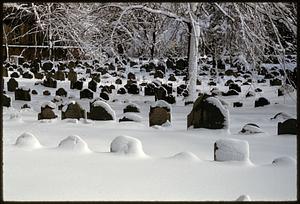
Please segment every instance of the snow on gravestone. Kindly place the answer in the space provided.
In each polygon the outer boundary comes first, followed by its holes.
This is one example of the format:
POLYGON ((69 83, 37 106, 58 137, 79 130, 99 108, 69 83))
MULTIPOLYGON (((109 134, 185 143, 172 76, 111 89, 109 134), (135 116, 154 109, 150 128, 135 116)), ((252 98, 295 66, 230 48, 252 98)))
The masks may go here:
POLYGON ((58 144, 58 148, 62 150, 78 152, 82 153, 86 153, 91 152, 91 151, 88 146, 86 142, 78 136, 76 135, 72 135, 70 136, 69 136, 64 139, 58 144))
POLYGON ((110 152, 120 153, 122 154, 135 156, 139 156, 142 157, 147 155, 144 153, 141 141, 135 138, 128 136, 117 136, 111 143, 110 148, 110 152))
POLYGON ((218 139, 214 144, 214 160, 217 161, 250 161, 249 158, 249 145, 247 141, 235 139, 218 139))
POLYGON ((32 149, 38 148, 42 147, 40 143, 36 137, 32 134, 28 132, 25 132, 17 138, 15 144, 15 146, 23 148, 32 149))
POLYGON ((229 127, 229 113, 228 109, 224 106, 220 100, 214 97, 205 94, 201 94, 194 103, 192 111, 189 114, 187 118, 187 127, 199 128, 220 129, 229 127))
POLYGON ((115 111, 111 108, 109 104, 105 102, 100 100, 97 100, 90 104, 90 112, 87 113, 87 118, 93 120, 116 120, 116 116, 115 111))
POLYGON ((251 123, 249 123, 245 125, 239 133, 244 134, 250 134, 263 133, 263 131, 258 125, 251 123))
POLYGON ((160 126, 164 124, 168 121, 171 122, 171 105, 166 102, 163 100, 158 100, 152 107, 152 105, 150 106, 149 119, 149 126, 160 125, 160 126))
POLYGON ((272 161, 272 164, 276 166, 281 166, 292 165, 296 165, 297 163, 295 159, 291 157, 287 156, 285 156, 277 158, 272 161))
POLYGON ((67 118, 76 119, 84 118, 84 114, 85 110, 76 102, 74 101, 70 101, 70 102, 62 107, 61 118, 62 120, 67 118))
POLYGON ((140 122, 142 121, 142 117, 135 113, 131 112, 127 112, 123 114, 119 120, 119 122, 133 121, 134 122, 140 122))
POLYGON ((41 113, 38 114, 38 120, 48 119, 52 119, 57 118, 57 117, 53 111, 53 109, 57 108, 56 107, 56 104, 52 102, 44 102, 41 107, 41 113))
POLYGON ((250 199, 249 195, 242 195, 238 197, 236 201, 251 201, 251 197, 250 199))

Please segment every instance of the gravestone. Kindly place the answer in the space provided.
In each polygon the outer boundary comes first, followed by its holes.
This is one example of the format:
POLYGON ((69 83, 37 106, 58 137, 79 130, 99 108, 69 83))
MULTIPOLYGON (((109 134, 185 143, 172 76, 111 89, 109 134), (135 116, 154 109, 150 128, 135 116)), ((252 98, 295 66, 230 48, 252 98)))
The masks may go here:
POLYGON ((2 106, 7 107, 11 107, 11 99, 8 95, 4 94, 2 94, 2 106))
POLYGON ((118 89, 117 94, 118 94, 122 95, 127 93, 126 89, 123 87, 122 87, 118 89))
POLYGON ((33 90, 32 89, 31 94, 36 95, 39 93, 35 90, 33 90))
POLYGON ((271 104, 270 103, 266 98, 262 97, 258 98, 260 99, 255 100, 255 107, 260 107, 263 106, 271 104))
POLYGON ((123 113, 130 112, 135 112, 139 113, 140 112, 140 108, 137 104, 131 103, 129 104, 123 109, 123 113))
POLYGON ((27 71, 23 73, 23 78, 32 79, 34 77, 32 73, 27 71))
POLYGON ((14 72, 9 76, 15 78, 19 78, 21 76, 16 72, 14 72))
POLYGON ((48 91, 50 90, 45 90, 44 92, 43 90, 43 95, 48 96, 52 94, 48 91))
POLYGON ((63 71, 59 70, 56 72, 55 71, 54 78, 57 80, 64 81, 65 79, 65 73, 63 71))
POLYGON ((55 80, 51 77, 46 77, 47 78, 43 81, 43 85, 46 87, 55 88, 57 87, 57 81, 55 80))
POLYGON ((70 85, 70 89, 73 89, 82 90, 83 86, 83 82, 81 81, 77 81, 73 82, 71 81, 70 85))
POLYGON ((116 116, 115 113, 110 106, 106 102, 98 100, 97 100, 92 103, 90 103, 90 112, 87 113, 87 118, 93 120, 99 120, 103 121, 110 120, 115 120, 116 116))
POLYGON ((96 92, 97 90, 97 82, 93 80, 91 80, 88 84, 88 88, 93 91, 96 92))
POLYGON ((67 97, 67 91, 63 88, 59 88, 56 92, 55 94, 58 96, 62 96, 67 97))
POLYGON ((54 103, 50 102, 45 102, 47 103, 42 104, 41 109, 41 111, 38 115, 38 120, 47 119, 52 119, 57 118, 57 114, 56 116, 54 112, 53 113, 53 109, 55 109, 56 105, 54 103))
POLYGON ((285 134, 290 134, 297 135, 297 120, 295 119, 288 119, 283 122, 279 122, 278 124, 278 128, 277 129, 278 135, 285 134))
POLYGON ((159 100, 158 102, 157 100, 154 106, 150 106, 149 119, 149 126, 159 125, 160 126, 166 123, 167 121, 171 122, 171 106, 166 102, 162 100, 159 100))
POLYGON ((61 116, 62 120, 67 118, 76 119, 85 118, 85 111, 77 102, 73 101, 70 102, 62 107, 62 114, 61 116))
POLYGON ((31 101, 30 89, 29 88, 21 87, 19 89, 18 87, 15 91, 15 100, 18 100, 31 101))
POLYGON ((187 118, 187 127, 193 126, 193 128, 200 128, 217 129, 228 128, 228 123, 229 113, 226 107, 222 105, 222 103, 217 98, 213 97, 210 96, 206 94, 201 94, 194 103, 192 111, 189 114, 187 118))
POLYGON ((84 98, 93 99, 93 92, 89 89, 85 89, 81 91, 80 92, 80 99, 84 98))
POLYGON ((155 94, 155 90, 156 86, 152 83, 148 83, 144 89, 144 95, 147 96, 154 96, 155 94))
POLYGON ((77 73, 72 69, 71 69, 68 74, 68 80, 71 82, 76 82, 77 80, 77 73))
POLYGON ((107 101, 109 100, 109 96, 108 93, 104 92, 101 92, 100 94, 100 98, 101 98, 107 101))
POLYGON ((13 92, 17 89, 15 88, 18 88, 18 83, 14 78, 10 78, 8 82, 7 83, 7 90, 11 92, 13 92))

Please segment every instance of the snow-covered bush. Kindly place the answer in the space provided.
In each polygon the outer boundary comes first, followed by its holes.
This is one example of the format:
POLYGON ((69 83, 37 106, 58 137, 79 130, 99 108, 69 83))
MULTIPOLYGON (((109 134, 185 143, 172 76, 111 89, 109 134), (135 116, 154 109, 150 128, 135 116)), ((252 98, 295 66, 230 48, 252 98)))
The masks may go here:
POLYGON ((247 141, 235 139, 220 139, 215 142, 214 147, 214 160, 217 161, 250 161, 249 158, 249 145, 247 141))
POLYGON ((62 150, 72 151, 84 153, 91 152, 91 151, 88 146, 86 142, 78 136, 76 135, 73 135, 69 136, 64 139, 58 144, 58 148, 62 150))
POLYGON ((145 156, 145 153, 144 153, 141 141, 135 138, 127 136, 117 136, 111 143, 110 148, 110 152, 120 153, 122 154, 136 156, 145 156))
POLYGON ((16 146, 19 147, 33 149, 42 147, 40 143, 36 137, 32 134, 28 132, 24 132, 23 134, 18 137, 15 143, 16 146))

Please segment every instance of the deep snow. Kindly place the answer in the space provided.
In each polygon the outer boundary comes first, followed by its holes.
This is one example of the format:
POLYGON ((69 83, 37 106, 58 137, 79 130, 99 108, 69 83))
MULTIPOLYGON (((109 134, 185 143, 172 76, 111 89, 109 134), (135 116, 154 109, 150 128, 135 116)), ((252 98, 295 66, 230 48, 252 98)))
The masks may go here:
MULTIPOLYGON (((6 92, 12 99, 13 108, 3 108, 4 144, 3 188, 4 200, 153 200, 166 200, 170 201, 181 200, 235 200, 239 199, 245 200, 296 200, 297 191, 296 182, 296 158, 296 135, 277 135, 277 120, 271 120, 277 113, 283 112, 296 119, 296 93, 290 93, 291 96, 277 97, 277 87, 269 87, 268 83, 251 86, 242 86, 242 93, 238 96, 218 96, 228 103, 228 107, 230 122, 228 130, 187 129, 187 116, 193 105, 185 106, 181 96, 177 98, 177 103, 172 105, 172 120, 171 125, 157 128, 149 127, 148 121, 150 105, 154 105, 154 96, 116 95, 114 91, 108 103, 116 114, 116 118, 122 118, 123 110, 129 102, 137 104, 140 108, 141 122, 94 121, 82 119, 75 123, 68 120, 62 120, 60 111, 53 109, 58 118, 41 122, 37 120, 41 105, 53 99, 56 89, 33 85, 36 80, 18 78, 19 84, 38 91, 39 95, 32 95, 32 102, 15 101, 13 92, 6 92), (237 139, 247 141, 249 145, 249 156, 252 164, 237 161, 219 162, 213 161, 214 155, 214 144, 217 140, 227 138, 237 139), (132 137, 141 142, 143 152, 149 157, 132 157, 110 152, 111 143, 116 137, 125 135, 132 137), (37 148, 21 148, 16 144, 17 138, 24 133, 29 138, 27 143, 38 144, 33 141, 39 141, 41 145, 37 148), (262 129, 264 133, 250 134, 240 134, 239 132, 246 123, 255 123, 262 129), (261 96, 265 97, 272 102, 269 106, 254 108, 254 100, 261 96), (91 151, 60 151, 59 144, 69 136, 73 136, 67 139, 66 147, 77 148, 91 151), (245 98, 245 93, 258 87, 262 89, 263 93, 256 93, 256 97, 245 98), (243 107, 233 109, 232 105, 236 100, 244 103, 243 107), (19 110, 24 103, 28 104, 33 108, 19 110), (50 90, 51 96, 42 95, 42 90, 50 90), (116 102, 111 101, 118 98, 116 102)), ((89 99, 79 99, 79 91, 73 90, 69 91, 69 82, 58 82, 58 88, 62 87, 68 90, 68 95, 74 95, 73 100, 77 101, 85 110, 89 110, 89 99)), ((212 87, 207 86, 208 77, 203 76, 201 85, 196 88, 202 92, 208 92, 212 87)), ((223 92, 229 89, 223 85, 225 80, 216 86, 223 92)), ((5 77, 4 90, 9 79, 5 77)), ((83 88, 88 86, 86 81, 83 88)), ((98 89, 96 96, 100 93, 98 89)))

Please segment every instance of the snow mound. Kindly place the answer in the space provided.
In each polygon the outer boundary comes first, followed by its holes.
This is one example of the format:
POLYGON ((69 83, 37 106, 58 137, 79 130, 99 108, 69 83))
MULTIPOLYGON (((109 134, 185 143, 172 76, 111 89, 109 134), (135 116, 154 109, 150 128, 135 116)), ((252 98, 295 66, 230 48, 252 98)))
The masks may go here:
POLYGON ((248 123, 250 124, 246 124, 239 133, 242 134, 250 134, 263 133, 263 130, 258 126, 254 124, 248 123))
POLYGON ((124 117, 131 120, 135 122, 141 122, 142 121, 142 117, 135 113, 131 112, 127 112, 125 113, 120 117, 123 118, 124 117))
POLYGON ((58 148, 62 150, 72 151, 76 152, 85 153, 91 152, 91 151, 88 146, 86 142, 78 136, 76 135, 72 135, 70 136, 69 136, 64 139, 59 143, 58 148))
POLYGON ((20 121, 21 123, 22 119, 22 118, 19 112, 14 112, 9 115, 9 120, 18 121, 20 121))
POLYGON ((123 154, 128 155, 137 156, 141 157, 146 156, 143 150, 142 144, 141 141, 135 138, 127 136, 117 136, 111 143, 110 148, 110 152, 114 152, 123 154))
POLYGON ((100 106, 106 110, 107 112, 108 113, 112 116, 113 120, 116 120, 116 114, 115 112, 108 103, 105 102, 100 100, 98 100, 94 102, 93 105, 95 107, 100 106))
POLYGON ((175 159, 187 161, 198 161, 200 160, 196 155, 191 152, 187 152, 189 151, 185 152, 181 152, 169 158, 174 159, 175 159))
POLYGON ((78 119, 74 118, 68 118, 63 120, 65 121, 63 122, 71 123, 78 124, 78 119))
POLYGON ((23 134, 18 137, 15 143, 16 146, 19 147, 25 148, 34 149, 42 147, 40 143, 36 137, 32 134, 28 132, 24 132, 23 134))
POLYGON ((214 153, 214 160, 217 161, 241 161, 250 162, 249 157, 249 145, 247 141, 235 139, 220 139, 215 142, 214 153))
POLYGON ((280 157, 273 160, 272 163, 273 165, 280 166, 292 165, 296 165, 296 160, 294 158, 286 156, 282 157, 280 157))
POLYGON ((249 195, 242 195, 238 197, 236 201, 251 201, 251 197, 250 199, 249 195))

